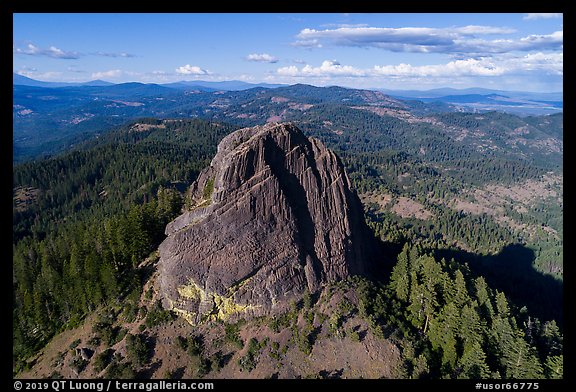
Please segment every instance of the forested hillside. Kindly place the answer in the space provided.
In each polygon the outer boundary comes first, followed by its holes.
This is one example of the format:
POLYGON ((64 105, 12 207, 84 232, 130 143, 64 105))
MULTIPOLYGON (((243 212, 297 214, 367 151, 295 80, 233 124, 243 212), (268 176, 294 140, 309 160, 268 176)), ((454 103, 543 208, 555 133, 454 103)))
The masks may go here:
MULTIPOLYGON (((358 313, 370 324, 372 333, 392 339, 402 348, 403 365, 398 377, 501 378, 562 377, 563 175, 562 115, 524 118, 494 113, 477 114, 455 113, 413 115, 389 101, 386 108, 365 105, 367 97, 349 97, 357 108, 333 102, 343 98, 337 88, 328 97, 316 96, 307 108, 295 92, 287 101, 266 96, 270 105, 285 105, 289 110, 275 120, 291 119, 309 135, 320 139, 342 159, 365 208, 367 222, 381 240, 381 277, 378 281, 352 280, 349 289, 359 294, 358 313)), ((13 198, 14 332, 13 369, 15 374, 33 363, 30 359, 58 332, 78 325, 96 310, 120 306, 127 321, 141 318, 137 303, 150 273, 142 264, 164 238, 164 225, 180 213, 186 189, 215 154, 218 141, 238 127, 269 119, 269 108, 254 118, 237 116, 227 107, 220 119, 236 119, 233 126, 199 120, 163 119, 140 119, 78 145, 64 154, 15 166, 13 198)), ((123 340, 122 330, 107 324, 103 333, 110 344, 123 340)), ((294 339, 307 347, 314 344, 312 332, 294 339)), ((251 92, 229 92, 243 97, 251 92)))
POLYGON ((198 121, 170 121, 142 120, 107 135, 87 145, 82 149, 40 162, 25 164, 14 168, 13 245, 14 289, 13 322, 15 371, 21 367, 21 360, 40 348, 59 330, 74 325, 100 305, 117 303, 133 293, 138 296, 141 289, 140 278, 134 269, 163 239, 165 225, 178 214, 183 203, 181 192, 210 160, 220 139, 234 129, 228 126, 198 121))
POLYGON ((448 155, 466 157, 475 151, 493 155, 512 153, 517 156, 541 153, 545 155, 551 150, 558 152, 559 145, 553 138, 561 138, 561 114, 551 116, 521 117, 493 112, 459 113, 454 106, 438 102, 425 103, 420 101, 397 99, 377 91, 332 87, 318 87, 302 84, 273 88, 258 87, 240 91, 207 91, 191 86, 187 88, 172 88, 153 84, 126 83, 117 85, 101 86, 38 87, 13 85, 14 161, 20 162, 62 151, 112 127, 140 117, 181 118, 199 118, 230 123, 241 127, 261 124, 271 121, 292 121, 340 142, 345 138, 364 144, 367 149, 384 147, 393 148, 409 148, 411 153, 420 153, 420 146, 430 158, 443 159, 448 155), (450 150, 438 151, 439 146, 435 142, 438 135, 450 137, 450 150), (364 132, 357 136, 348 132, 363 129, 370 132, 369 145, 363 140, 364 132), (418 147, 414 149, 414 135, 420 138, 418 147), (468 144, 467 137, 474 140, 468 144))

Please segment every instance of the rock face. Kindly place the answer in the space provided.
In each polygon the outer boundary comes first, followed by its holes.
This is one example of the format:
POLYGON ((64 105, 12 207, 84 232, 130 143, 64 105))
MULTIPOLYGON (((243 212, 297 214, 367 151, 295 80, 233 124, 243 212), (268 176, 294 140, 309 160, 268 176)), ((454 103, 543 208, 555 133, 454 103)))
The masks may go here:
POLYGON ((206 319, 268 314, 284 309, 291 299, 300 297, 307 288, 312 293, 328 282, 338 281, 352 274, 367 274, 373 251, 373 237, 364 223, 362 206, 357 196, 350 188, 350 182, 340 160, 318 140, 307 137, 292 124, 269 124, 235 131, 222 140, 209 168, 204 169, 191 187, 192 208, 167 225, 167 237, 160 247, 160 287, 165 306, 180 313, 193 324, 206 319))

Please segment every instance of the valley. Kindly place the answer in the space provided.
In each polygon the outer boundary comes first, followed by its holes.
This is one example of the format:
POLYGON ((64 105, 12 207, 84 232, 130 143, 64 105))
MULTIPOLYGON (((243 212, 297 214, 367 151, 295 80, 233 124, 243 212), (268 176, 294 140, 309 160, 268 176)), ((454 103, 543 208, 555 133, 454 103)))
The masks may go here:
MULTIPOLYGON (((563 310, 563 114, 523 117, 497 112, 465 113, 447 106, 395 99, 379 92, 300 85, 232 91, 189 91, 134 84, 130 86, 93 86, 70 104, 79 87, 62 87, 50 92, 15 86, 15 97, 27 93, 29 102, 18 101, 14 150, 26 151, 14 168, 13 211, 15 297, 13 371, 17 377, 200 378, 524 378, 557 377, 562 354, 563 310), (369 277, 341 276, 333 282, 285 274, 292 295, 281 310, 228 319, 216 317, 193 327, 176 311, 162 307, 157 248, 166 238, 165 227, 184 212, 199 208, 216 208, 224 185, 205 174, 222 140, 242 127, 287 122, 324 144, 342 164, 354 193, 358 194, 364 213, 351 214, 364 219, 376 241, 369 277), (516 366, 512 358, 517 348, 529 353, 516 366), (46 141, 36 145, 19 144, 20 137, 46 141), (52 124, 43 129, 38 121, 52 124), (41 128, 51 134, 45 140, 41 128)), ((236 299, 240 305, 260 305, 258 284, 269 279, 265 271, 238 275, 257 276, 236 299)), ((305 220, 299 209, 315 210, 280 185, 276 194, 288 193, 287 212, 305 220)), ((249 226, 265 211, 256 195, 242 217, 249 226)), ((247 232, 268 233, 274 225, 299 228, 301 224, 271 220, 268 227, 260 222, 247 232)), ((302 242, 306 253, 335 252, 336 236, 326 246, 302 242)), ((279 183, 293 178, 269 157, 261 167, 273 167, 279 183)), ((226 170, 244 170, 248 183, 259 172, 244 165, 252 156, 226 170)), ((257 253, 262 248, 257 238, 247 239, 245 251, 257 253)), ((218 293, 222 275, 200 271, 194 276, 217 276, 211 291, 218 293)), ((314 219, 316 232, 342 223, 314 219)), ((230 222, 215 230, 200 229, 191 237, 199 239, 203 230, 224 235, 230 222)), ((221 254, 206 246, 201 254, 212 259, 221 254)), ((222 211, 242 207, 240 195, 222 211)), ((257 181, 246 188, 246 195, 262 185, 257 181)), ((185 242, 176 240, 174 248, 180 250, 185 242)), ((261 152, 266 157, 284 155, 261 152)))
MULTIPOLYGON (((242 90, 226 90, 206 91, 198 86, 171 87, 155 84, 125 83, 116 85, 47 87, 13 85, 14 161, 19 162, 54 153, 78 144, 115 126, 123 124, 130 119, 149 117, 190 119, 195 118, 232 123, 241 127, 273 122, 293 121, 321 132, 342 132, 354 129, 361 120, 365 127, 370 122, 389 127, 407 123, 428 132, 448 134, 457 143, 469 143, 481 152, 512 152, 521 157, 527 150, 538 151, 546 158, 550 151, 560 152, 562 136, 545 134, 550 124, 538 123, 539 116, 520 117, 492 111, 480 111, 476 114, 461 113, 458 108, 450 104, 397 99, 377 91, 351 89, 339 87, 320 88, 303 84, 275 87, 255 87, 242 90), (489 130, 496 124, 501 127, 496 134, 489 130), (330 113, 339 113, 334 124, 328 125, 334 116, 330 113), (318 118, 328 118, 327 123, 318 122, 318 118), (510 140, 504 140, 503 136, 511 136, 510 140)), ((551 126, 557 129, 561 113, 545 117, 557 122, 551 126)), ((426 154, 425 146, 418 152, 426 154)))

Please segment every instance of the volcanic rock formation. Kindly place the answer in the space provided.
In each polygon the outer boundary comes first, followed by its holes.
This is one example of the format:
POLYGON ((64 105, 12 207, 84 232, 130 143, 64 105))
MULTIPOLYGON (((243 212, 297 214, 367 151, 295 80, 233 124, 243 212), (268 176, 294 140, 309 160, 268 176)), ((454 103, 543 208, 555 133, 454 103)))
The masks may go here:
POLYGON ((167 237, 160 247, 160 288, 165 306, 180 313, 193 324, 211 318, 224 319, 274 313, 285 308, 291 299, 300 298, 306 289, 313 293, 327 283, 343 279, 353 274, 367 274, 373 251, 373 236, 364 222, 362 206, 357 196, 350 188, 350 181, 339 158, 316 139, 308 138, 292 124, 268 124, 239 130, 223 138, 209 167, 203 170, 190 189, 191 208, 166 226, 167 237))

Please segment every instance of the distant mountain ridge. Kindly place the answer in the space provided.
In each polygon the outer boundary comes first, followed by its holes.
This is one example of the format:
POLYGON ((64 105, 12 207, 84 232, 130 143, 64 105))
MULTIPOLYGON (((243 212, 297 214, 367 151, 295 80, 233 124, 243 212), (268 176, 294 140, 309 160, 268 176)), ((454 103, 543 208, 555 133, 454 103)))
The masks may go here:
POLYGON ((113 83, 101 80, 94 80, 86 82, 49 82, 39 81, 19 74, 13 73, 13 85, 20 85, 38 87, 54 87, 52 88, 61 87, 88 86, 109 86, 115 84, 113 83))
MULTIPOLYGON (((491 111, 509 113, 522 116, 562 113, 562 101, 531 101, 526 99, 512 98, 504 93, 447 95, 439 98, 421 98, 395 97, 379 91, 347 88, 337 86, 323 87, 301 84, 286 86, 262 85, 245 89, 225 91, 221 88, 239 88, 254 86, 244 82, 207 82, 202 86, 197 85, 198 81, 180 82, 172 85, 133 82, 116 84, 94 81, 89 85, 74 84, 62 85, 34 85, 36 81, 16 74, 14 82, 27 84, 13 84, 13 154, 16 162, 60 151, 93 135, 133 119, 146 117, 165 118, 197 118, 228 123, 241 127, 248 127, 273 122, 295 121, 306 129, 314 122, 314 129, 329 133, 331 138, 353 131, 361 124, 364 128, 383 127, 392 120, 402 128, 408 123, 416 130, 425 125, 430 128, 435 120, 421 118, 443 113, 460 112, 482 113, 491 111)), ((399 138, 392 135, 388 142, 399 138)))
POLYGON ((162 84, 162 86, 181 89, 189 89, 194 88, 206 91, 217 91, 221 90, 230 91, 240 91, 258 87, 267 88, 275 88, 289 86, 285 84, 251 83, 240 81, 232 80, 230 81, 221 81, 217 82, 207 81, 181 81, 172 83, 162 84))
POLYGON ((184 80, 176 82, 160 84, 154 83, 144 83, 136 82, 116 83, 100 80, 96 80, 84 82, 48 82, 36 80, 13 72, 13 85, 20 85, 38 87, 54 88, 67 87, 94 86, 98 87, 115 85, 120 84, 147 84, 158 85, 169 88, 180 89, 198 89, 204 91, 218 91, 222 90, 229 91, 240 91, 258 87, 269 88, 274 88, 288 86, 285 84, 251 83, 234 80, 213 82, 215 81, 184 81, 184 80))
POLYGON ((392 96, 401 96, 409 98, 436 98, 446 96, 453 96, 474 94, 484 96, 496 94, 515 98, 553 100, 563 100, 563 92, 534 92, 490 89, 474 87, 472 88, 459 89, 449 88, 441 88, 426 90, 394 90, 378 88, 374 88, 373 90, 381 91, 392 96))
MULTIPOLYGON (((460 89, 450 88, 440 88, 425 90, 398 90, 374 87, 365 89, 366 90, 379 91, 394 97, 413 98, 436 98, 448 96, 473 95, 483 96, 500 95, 517 99, 525 99, 549 101, 563 101, 563 92, 536 92, 490 89, 476 87, 460 89)), ((165 83, 150 83, 160 86, 179 89, 194 88, 203 88, 207 91, 212 90, 240 91, 253 88, 260 87, 272 89, 291 86, 287 84, 252 83, 236 80, 220 81, 182 80, 177 82, 165 83)), ((41 87, 98 86, 106 86, 126 83, 116 83, 100 80, 96 80, 85 82, 48 82, 36 80, 13 72, 13 85, 21 85, 41 87)), ((340 86, 324 86, 328 88, 340 86)), ((353 89, 348 87, 342 88, 353 89)))
POLYGON ((423 91, 413 90, 378 90, 396 98, 406 100, 413 99, 428 103, 442 103, 454 105, 465 111, 497 111, 521 115, 536 115, 560 113, 563 109, 563 92, 557 92, 546 93, 528 92, 495 90, 480 88, 454 89, 449 88, 436 89, 423 91))

